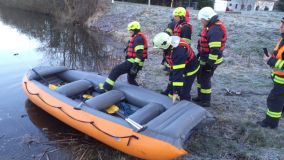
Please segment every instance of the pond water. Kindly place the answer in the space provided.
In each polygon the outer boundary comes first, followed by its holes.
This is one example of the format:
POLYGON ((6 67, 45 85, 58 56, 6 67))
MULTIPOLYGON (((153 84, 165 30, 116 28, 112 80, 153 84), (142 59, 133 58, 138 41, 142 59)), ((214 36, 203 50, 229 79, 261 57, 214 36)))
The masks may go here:
POLYGON ((113 66, 119 63, 124 56, 122 52, 124 44, 116 42, 108 36, 98 31, 87 31, 79 26, 57 24, 53 19, 46 15, 11 9, 4 8, 0 8, 0 85, 1 89, 0 94, 0 160, 18 159, 22 160, 29 159, 86 159, 97 159, 101 157, 106 158, 109 153, 118 153, 103 144, 94 140, 58 121, 38 108, 27 99, 22 89, 21 82, 26 71, 32 67, 43 65, 63 65, 70 68, 96 72, 104 74, 108 73, 113 66), (90 158, 85 158, 88 153, 90 158))

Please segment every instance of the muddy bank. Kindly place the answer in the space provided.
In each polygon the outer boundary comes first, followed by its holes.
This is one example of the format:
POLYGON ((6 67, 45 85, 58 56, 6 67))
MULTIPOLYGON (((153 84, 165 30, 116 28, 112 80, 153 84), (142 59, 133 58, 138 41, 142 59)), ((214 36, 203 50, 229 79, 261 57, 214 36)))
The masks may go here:
POLYGON ((105 6, 109 5, 110 1, 100 0, 23 0, 25 1, 19 0, 0 0, 0 5, 5 7, 9 7, 22 9, 51 15, 55 17, 58 21, 66 23, 84 24, 90 17, 95 17, 104 10, 105 6))

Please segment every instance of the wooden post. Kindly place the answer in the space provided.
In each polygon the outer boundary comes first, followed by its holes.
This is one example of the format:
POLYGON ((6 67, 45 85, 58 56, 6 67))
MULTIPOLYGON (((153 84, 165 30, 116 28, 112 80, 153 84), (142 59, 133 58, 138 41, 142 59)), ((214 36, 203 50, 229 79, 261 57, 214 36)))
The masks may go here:
POLYGON ((114 3, 114 0, 112 0, 112 3, 114 3))
POLYGON ((151 4, 151 0, 148 0, 148 6, 152 5, 151 4))

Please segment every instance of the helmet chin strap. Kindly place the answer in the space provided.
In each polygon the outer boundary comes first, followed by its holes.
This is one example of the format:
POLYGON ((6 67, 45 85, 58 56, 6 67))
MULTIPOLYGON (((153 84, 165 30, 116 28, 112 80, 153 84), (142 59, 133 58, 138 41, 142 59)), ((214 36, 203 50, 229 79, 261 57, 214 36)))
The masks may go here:
POLYGON ((171 44, 173 47, 174 48, 178 46, 180 42, 180 37, 176 36, 171 36, 171 44))

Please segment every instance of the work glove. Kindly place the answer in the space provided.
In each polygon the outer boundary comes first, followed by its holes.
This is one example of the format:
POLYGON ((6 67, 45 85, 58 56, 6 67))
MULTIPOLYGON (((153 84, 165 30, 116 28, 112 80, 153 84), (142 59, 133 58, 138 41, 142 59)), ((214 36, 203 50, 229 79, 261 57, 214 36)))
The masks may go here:
POLYGON ((132 75, 136 75, 138 72, 139 67, 137 63, 134 63, 131 68, 130 71, 131 76, 132 75))
POLYGON ((180 100, 180 98, 178 94, 173 94, 172 99, 173 104, 175 104, 177 100, 180 100))

